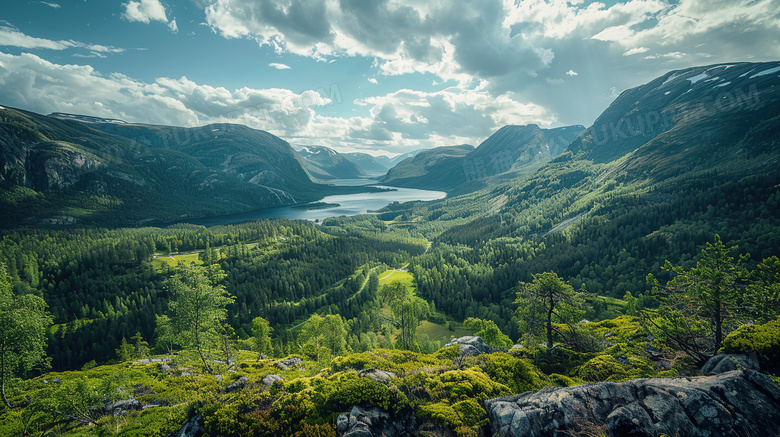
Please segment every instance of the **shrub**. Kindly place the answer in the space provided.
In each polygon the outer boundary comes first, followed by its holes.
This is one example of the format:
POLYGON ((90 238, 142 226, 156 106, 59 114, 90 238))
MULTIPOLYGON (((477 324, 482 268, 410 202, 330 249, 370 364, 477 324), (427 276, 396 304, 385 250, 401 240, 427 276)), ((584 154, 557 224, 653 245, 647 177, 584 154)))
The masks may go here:
POLYGON ((514 393, 520 393, 528 391, 542 389, 546 384, 545 376, 531 363, 504 353, 494 353, 489 356, 486 365, 486 371, 494 381, 507 386, 514 393))
POLYGON ((445 403, 437 403, 433 404, 422 405, 417 408, 416 416, 423 418, 428 419, 437 424, 452 428, 459 426, 463 424, 461 419, 457 412, 449 405, 445 403))
POLYGON ((458 415, 463 423, 467 426, 471 427, 480 426, 486 426, 489 422, 487 413, 477 400, 473 399, 469 399, 457 403, 452 406, 452 408, 458 415))
POLYGON ((761 325, 743 325, 728 335, 722 342, 723 346, 720 352, 733 353, 748 354, 755 351, 761 360, 768 363, 774 362, 775 363, 780 362, 780 318, 761 325))
POLYGON ((612 355, 600 355, 588 361, 576 369, 575 374, 580 377, 589 382, 610 381, 617 381, 627 379, 629 374, 624 367, 612 355))

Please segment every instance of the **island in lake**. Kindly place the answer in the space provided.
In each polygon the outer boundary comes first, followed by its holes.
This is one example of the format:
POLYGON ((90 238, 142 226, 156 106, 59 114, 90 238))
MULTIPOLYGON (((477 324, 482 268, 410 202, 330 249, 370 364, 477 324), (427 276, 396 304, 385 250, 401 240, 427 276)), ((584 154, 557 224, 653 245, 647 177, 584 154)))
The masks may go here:
POLYGON ((297 205, 291 206, 291 209, 306 210, 316 210, 332 208, 342 206, 337 203, 315 202, 301 205, 297 205))

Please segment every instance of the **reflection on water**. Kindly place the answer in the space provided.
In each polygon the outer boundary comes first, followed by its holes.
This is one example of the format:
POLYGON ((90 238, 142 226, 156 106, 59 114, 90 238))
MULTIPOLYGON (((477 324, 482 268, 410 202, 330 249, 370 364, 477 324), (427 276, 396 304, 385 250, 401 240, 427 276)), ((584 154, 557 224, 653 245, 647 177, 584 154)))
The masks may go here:
MULTIPOLYGON (((233 224, 254 220, 280 218, 315 220, 321 221, 326 218, 345 215, 350 216, 378 210, 394 202, 421 201, 427 201, 440 199, 446 196, 445 192, 404 188, 384 187, 396 190, 382 192, 327 196, 316 202, 339 204, 339 206, 330 208, 310 210, 293 208, 289 206, 262 209, 243 213, 185 220, 189 223, 206 226, 233 224)), ((353 179, 349 180, 328 181, 331 183, 338 182, 338 185, 361 185, 374 182, 370 179, 353 179)))

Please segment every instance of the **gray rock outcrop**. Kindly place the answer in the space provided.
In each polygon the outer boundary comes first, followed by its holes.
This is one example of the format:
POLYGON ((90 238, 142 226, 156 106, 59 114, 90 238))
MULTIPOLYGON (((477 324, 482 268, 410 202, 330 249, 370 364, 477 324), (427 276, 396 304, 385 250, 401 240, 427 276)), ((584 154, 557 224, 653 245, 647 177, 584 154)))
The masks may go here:
POLYGON ((487 400, 483 403, 490 418, 493 436, 554 437, 566 432, 594 432, 615 436, 646 437, 662 435, 706 437, 751 436, 762 437, 777 436, 780 429, 780 388, 766 375, 750 370, 690 378, 654 378, 633 380, 619 383, 607 382, 555 389, 487 400))
POLYGON ((739 354, 718 354, 709 359, 702 368, 700 373, 706 376, 710 376, 737 370, 759 370, 759 366, 757 362, 745 355, 739 354))
POLYGON ((489 347, 480 336, 465 336, 463 337, 455 338, 443 346, 447 347, 455 345, 459 345, 461 354, 466 356, 483 354, 484 353, 490 353, 502 350, 501 349, 489 347))
POLYGON ((358 375, 360 377, 366 377, 382 383, 387 383, 391 378, 395 378, 397 376, 394 372, 385 371, 377 369, 366 369, 359 372, 358 375))
POLYGON ((391 418, 388 413, 378 408, 362 408, 354 405, 349 415, 340 415, 337 419, 336 423, 339 436, 344 437, 372 437, 376 436, 391 437, 406 437, 412 435, 416 435, 414 424, 414 416, 407 416, 404 418, 391 418))

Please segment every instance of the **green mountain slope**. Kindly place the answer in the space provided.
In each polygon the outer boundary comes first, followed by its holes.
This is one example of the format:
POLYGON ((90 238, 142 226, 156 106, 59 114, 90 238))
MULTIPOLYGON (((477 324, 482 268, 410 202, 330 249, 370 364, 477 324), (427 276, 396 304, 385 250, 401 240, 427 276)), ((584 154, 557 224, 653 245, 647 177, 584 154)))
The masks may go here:
POLYGON ((698 67, 671 73, 649 83, 623 93, 586 132, 574 141, 568 151, 537 170, 480 191, 427 204, 392 205, 379 216, 397 227, 414 226, 435 242, 431 250, 413 268, 423 296, 457 318, 473 315, 501 321, 507 332, 513 330, 511 306, 518 281, 528 281, 533 273, 552 270, 592 293, 621 297, 628 291, 639 297, 650 291, 643 278, 649 273, 664 276, 660 268, 666 259, 687 259, 718 233, 727 243, 736 244, 756 260, 780 254, 780 171, 780 136, 777 129, 780 112, 780 78, 763 72, 776 71, 780 63, 698 67), (672 111, 667 128, 630 134, 610 133, 610 141, 601 141, 601 128, 626 127, 626 120, 662 118, 665 110, 672 111), (460 265, 459 271, 442 278, 443 260, 460 265))
POLYGON ((4 107, 0 113, 0 225, 9 226, 24 224, 67 224, 134 225, 192 217, 225 214, 314 200, 325 195, 359 190, 353 187, 332 187, 312 183, 289 144, 271 134, 236 125, 213 125, 190 129, 161 126, 135 125, 89 117, 64 115, 46 116, 4 107))
POLYGON ((459 146, 448 152, 445 147, 423 152, 413 158, 402 161, 389 171, 382 182, 389 185, 419 188, 432 187, 457 194, 473 191, 511 179, 535 169, 559 155, 584 128, 580 126, 572 126, 555 129, 542 129, 535 125, 526 126, 506 126, 500 129, 476 148, 467 149, 463 146, 459 146))

